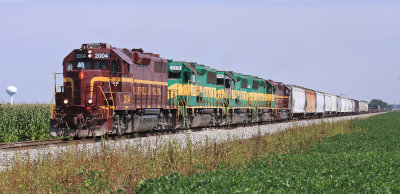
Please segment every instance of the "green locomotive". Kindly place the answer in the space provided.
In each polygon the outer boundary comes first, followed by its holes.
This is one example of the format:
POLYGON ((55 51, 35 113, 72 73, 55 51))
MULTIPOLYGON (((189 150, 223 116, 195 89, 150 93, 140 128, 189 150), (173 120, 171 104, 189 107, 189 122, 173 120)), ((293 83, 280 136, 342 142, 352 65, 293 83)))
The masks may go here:
POLYGON ((168 83, 169 97, 171 106, 177 106, 178 110, 178 122, 177 127, 183 126, 187 128, 194 127, 202 127, 211 125, 213 126, 217 124, 215 117, 216 113, 220 112, 222 108, 218 103, 217 99, 216 84, 217 80, 216 75, 216 70, 213 69, 207 66, 194 63, 179 61, 169 61, 168 83))
POLYGON ((256 77, 228 71, 218 71, 207 66, 191 62, 175 61, 170 61, 168 71, 168 98, 171 106, 178 109, 178 120, 177 127, 191 128, 192 127, 219 126, 233 124, 261 122, 275 120, 275 102, 274 87, 269 81, 256 77))

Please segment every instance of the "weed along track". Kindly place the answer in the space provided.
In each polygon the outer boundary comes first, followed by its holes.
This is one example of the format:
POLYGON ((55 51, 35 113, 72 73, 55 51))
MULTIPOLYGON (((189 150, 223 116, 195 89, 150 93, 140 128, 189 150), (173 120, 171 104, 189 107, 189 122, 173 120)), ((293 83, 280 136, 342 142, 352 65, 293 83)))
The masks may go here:
MULTIPOLYGON (((295 123, 305 123, 313 119, 306 119, 308 120, 294 121, 295 120, 283 122, 282 121, 266 124, 254 124, 249 126, 243 125, 235 125, 227 127, 221 128, 216 127, 208 128, 198 128, 186 130, 172 130, 156 132, 145 132, 134 134, 126 134, 122 136, 118 136, 114 135, 112 136, 106 137, 105 141, 112 141, 127 140, 137 138, 142 138, 156 136, 165 136, 184 133, 189 132, 194 134, 203 132, 210 131, 205 133, 219 133, 216 129, 220 130, 225 129, 224 131, 228 131, 237 129, 240 130, 243 128, 251 128, 263 126, 267 127, 271 125, 281 125, 285 129, 289 128, 286 126, 295 123), (212 130, 206 130, 210 128, 212 130)), ((50 146, 63 146, 85 144, 90 143, 94 143, 102 141, 102 138, 91 138, 75 139, 66 138, 62 139, 47 139, 43 140, 27 141, 7 143, 0 143, 0 151, 10 151, 30 149, 44 148, 50 146)), ((359 116, 355 116, 353 117, 362 117, 367 115, 361 115, 359 116)), ((328 118, 324 120, 330 119, 334 120, 334 118, 328 118)), ((271 134, 275 131, 270 131, 271 134)), ((343 119, 347 119, 344 116, 343 119)), ((353 118, 352 116, 348 118, 353 118)))
POLYGON ((65 153, 70 151, 74 152, 84 152, 90 155, 96 154, 103 150, 104 146, 109 147, 106 149, 115 150, 117 149, 124 150, 136 149, 144 151, 151 151, 159 149, 171 143, 178 144, 183 148, 189 146, 201 147, 210 143, 218 144, 234 140, 254 138, 254 136, 271 134, 288 129, 322 123, 329 123, 357 118, 363 118, 372 116, 377 114, 340 117, 310 120, 304 120, 264 125, 259 125, 226 129, 194 130, 184 132, 180 131, 167 133, 158 133, 154 135, 148 133, 139 135, 139 137, 135 138, 121 137, 115 136, 109 139, 116 141, 102 141, 90 139, 91 138, 78 141, 52 140, 48 143, 39 141, 32 143, 25 142, 12 144, 4 144, 0 146, 0 171, 14 166, 16 160, 35 162, 39 160, 44 156, 60 157, 64 157, 65 153))
POLYGON ((271 161, 283 154, 310 152, 313 146, 325 141, 326 137, 347 134, 360 131, 360 127, 351 125, 359 121, 349 121, 352 119, 369 117, 377 114, 341 117, 283 123, 235 128, 227 130, 213 129, 193 132, 135 138, 131 139, 122 139, 118 141, 105 141, 67 146, 51 146, 42 148, 14 151, 0 151, 0 167, 4 170, 0 171, 0 192, 14 192, 18 193, 35 190, 41 192, 81 192, 85 191, 98 192, 108 191, 112 192, 123 191, 129 193, 135 192, 138 185, 139 191, 146 191, 150 182, 145 180, 175 173, 189 175, 218 170, 222 165, 232 169, 243 166, 259 157, 263 157, 271 161))
MULTIPOLYGON (((248 154, 243 151, 235 152, 236 158, 240 158, 246 163, 241 167, 236 169, 234 157, 227 155, 224 159, 220 160, 219 167, 206 170, 204 172, 187 174, 178 172, 171 173, 167 175, 141 181, 136 188, 137 193, 207 193, 211 192, 218 193, 229 193, 233 191, 240 193, 267 193, 272 192, 295 193, 399 193, 400 171, 400 144, 399 140, 400 134, 400 112, 394 112, 366 119, 341 122, 329 125, 319 125, 296 129, 301 135, 292 130, 274 134, 268 137, 259 136, 248 142, 234 143, 233 147, 238 150, 241 146, 248 154)), ((225 154, 223 146, 218 154, 225 154)))

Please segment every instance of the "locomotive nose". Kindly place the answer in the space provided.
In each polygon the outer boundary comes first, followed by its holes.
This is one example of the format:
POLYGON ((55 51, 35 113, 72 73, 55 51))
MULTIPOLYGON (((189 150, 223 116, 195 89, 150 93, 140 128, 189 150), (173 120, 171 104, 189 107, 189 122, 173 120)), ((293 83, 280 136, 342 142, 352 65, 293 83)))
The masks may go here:
POLYGON ((96 79, 101 76, 101 73, 96 70, 77 70, 75 71, 71 71, 67 72, 64 81, 64 90, 65 96, 70 102, 69 104, 73 106, 84 106, 88 105, 92 106, 97 104, 97 87, 93 84, 99 84, 92 81, 96 79))

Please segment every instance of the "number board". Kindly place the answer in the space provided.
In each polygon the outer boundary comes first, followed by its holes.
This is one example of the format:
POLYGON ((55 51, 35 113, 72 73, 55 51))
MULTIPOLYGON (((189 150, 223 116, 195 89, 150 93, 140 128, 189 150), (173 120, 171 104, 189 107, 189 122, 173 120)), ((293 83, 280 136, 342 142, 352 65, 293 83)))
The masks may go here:
POLYGON ((182 66, 170 66, 170 70, 174 70, 179 71, 182 69, 182 66))
POLYGON ((86 59, 87 58, 87 54, 85 53, 76 53, 75 55, 75 59, 86 59))
POLYGON ((109 57, 109 53, 94 53, 94 58, 97 59, 108 59, 109 57))
POLYGON ((217 74, 216 77, 219 79, 223 79, 224 77, 225 76, 221 74, 217 74))

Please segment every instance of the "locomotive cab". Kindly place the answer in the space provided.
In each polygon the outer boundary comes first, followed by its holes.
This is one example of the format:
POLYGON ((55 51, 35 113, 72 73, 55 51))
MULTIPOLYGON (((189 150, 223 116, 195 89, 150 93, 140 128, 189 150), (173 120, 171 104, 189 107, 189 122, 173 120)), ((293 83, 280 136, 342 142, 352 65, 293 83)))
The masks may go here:
POLYGON ((132 76, 129 72, 129 65, 124 61, 126 65, 121 65, 123 60, 111 54, 110 45, 101 43, 99 44, 84 44, 81 49, 77 49, 64 59, 64 94, 66 94, 65 98, 63 102, 69 102, 64 104, 74 106, 90 106, 99 105, 97 106, 113 105, 113 101, 108 99, 104 99, 105 93, 112 91, 115 92, 120 92, 123 84, 121 82, 122 77, 127 77, 132 76))

